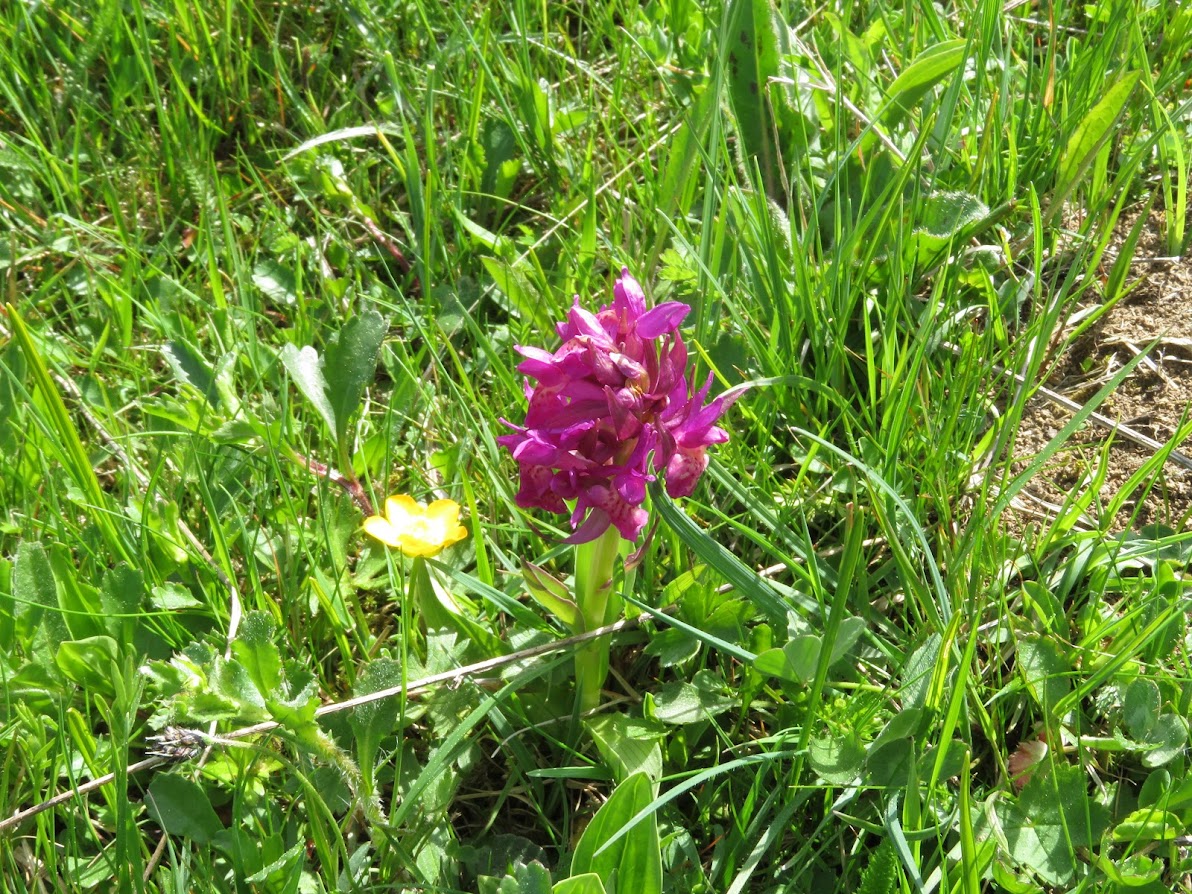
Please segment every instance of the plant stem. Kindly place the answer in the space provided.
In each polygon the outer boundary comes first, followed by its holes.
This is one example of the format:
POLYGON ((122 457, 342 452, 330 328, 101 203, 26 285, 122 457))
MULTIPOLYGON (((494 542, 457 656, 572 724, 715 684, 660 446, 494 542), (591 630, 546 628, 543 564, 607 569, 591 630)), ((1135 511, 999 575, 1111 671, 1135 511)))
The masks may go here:
MULTIPOLYGON (((620 613, 620 599, 613 594, 614 566, 620 551, 621 539, 616 527, 611 527, 596 540, 575 547, 575 598, 580 617, 578 634, 603 626, 611 616, 620 613)), ((608 669, 610 642, 605 638, 580 645, 575 654, 575 670, 578 708, 581 714, 599 706, 601 692, 608 669)))

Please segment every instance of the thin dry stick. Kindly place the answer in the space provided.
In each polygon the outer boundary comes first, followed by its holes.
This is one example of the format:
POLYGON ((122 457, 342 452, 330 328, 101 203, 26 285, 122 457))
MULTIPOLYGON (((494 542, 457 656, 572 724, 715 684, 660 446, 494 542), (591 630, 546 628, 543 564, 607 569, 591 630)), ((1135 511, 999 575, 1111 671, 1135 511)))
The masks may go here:
MULTIPOLYGON (((400 695, 404 692, 408 696, 440 683, 461 683, 466 679, 495 669, 563 650, 569 647, 635 627, 649 616, 643 614, 631 619, 626 619, 580 634, 426 677, 403 686, 397 686, 323 706, 316 710, 316 717, 329 715, 400 695)), ((195 730, 168 728, 158 740, 160 749, 155 755, 128 766, 127 775, 193 757, 201 750, 223 742, 275 731, 281 725, 273 720, 238 729, 218 737, 195 730)), ((110 773, 55 795, 46 801, 14 814, 0 823, 0 834, 18 826, 26 820, 54 807, 91 792, 114 781, 116 773, 110 773)))

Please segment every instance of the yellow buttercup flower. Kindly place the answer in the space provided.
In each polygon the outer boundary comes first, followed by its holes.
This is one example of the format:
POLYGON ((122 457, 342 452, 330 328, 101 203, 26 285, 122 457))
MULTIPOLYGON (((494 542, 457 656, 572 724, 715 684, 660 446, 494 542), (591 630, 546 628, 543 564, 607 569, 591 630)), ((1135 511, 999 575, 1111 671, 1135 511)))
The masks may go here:
POLYGON ((388 497, 385 503, 385 516, 377 515, 367 518, 363 524, 363 530, 378 541, 411 557, 429 557, 438 554, 442 549, 466 538, 468 529, 459 524, 460 505, 454 501, 443 499, 425 505, 404 494, 388 497))

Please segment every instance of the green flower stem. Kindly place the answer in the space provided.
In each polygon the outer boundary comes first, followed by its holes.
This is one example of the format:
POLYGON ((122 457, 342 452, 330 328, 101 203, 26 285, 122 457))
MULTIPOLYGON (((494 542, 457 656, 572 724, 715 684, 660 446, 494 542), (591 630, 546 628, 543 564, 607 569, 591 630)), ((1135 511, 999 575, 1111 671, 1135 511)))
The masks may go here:
MULTIPOLYGON (((619 554, 621 539, 616 527, 611 527, 594 541, 577 546, 575 552, 575 599, 579 614, 577 633, 593 630, 609 622, 621 612, 621 600, 612 592, 615 564, 619 554)), ((608 671, 610 643, 608 638, 604 637, 579 646, 575 654, 575 672, 579 710, 582 714, 599 706, 602 688, 608 671)))
POLYGON ((428 567, 424 557, 414 557, 410 565, 408 583, 408 604, 418 612, 429 633, 438 629, 454 627, 450 614, 441 604, 435 594, 428 567))

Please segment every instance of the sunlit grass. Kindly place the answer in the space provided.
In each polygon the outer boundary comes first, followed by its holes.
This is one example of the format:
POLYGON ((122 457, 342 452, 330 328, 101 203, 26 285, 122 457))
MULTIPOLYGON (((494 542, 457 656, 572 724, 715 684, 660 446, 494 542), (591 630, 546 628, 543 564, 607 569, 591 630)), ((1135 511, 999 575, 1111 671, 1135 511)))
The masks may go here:
MULTIPOLYGON (((489 890, 509 871, 508 890, 543 890, 602 860, 579 837, 614 789, 623 819, 650 807, 665 891, 1172 891, 1189 869, 1173 838, 1188 835, 1185 534, 1156 527, 1120 537, 1074 524, 1093 487, 1033 529, 1002 523, 1013 500, 1131 368, 1118 372, 1036 459, 1015 448, 1023 410, 1063 349, 1125 295, 1135 276, 1122 220, 1152 202, 1171 256, 1186 250, 1192 14, 1178 3, 795 6, 651 4, 214 5, 15 5, 0 14, 0 418, 0 643, 4 643, 1 812, 5 817, 112 771, 113 783, 33 817, 0 836, 0 874, 12 891, 489 890), (714 372, 714 392, 753 383, 721 423, 731 432, 693 497, 675 503, 652 491, 653 536, 622 585, 632 623, 615 636, 602 711, 578 717, 567 652, 315 721, 314 708, 548 643, 571 632, 527 597, 524 560, 566 581, 565 519, 517 507, 517 467, 495 441, 526 406, 514 345, 551 343, 575 293, 597 305, 626 264, 651 296, 693 306, 682 328, 699 381, 714 372), (417 568, 360 536, 365 507, 395 493, 458 502, 470 536, 417 568), (261 720, 281 723, 280 734, 218 744, 202 758, 126 776, 167 722, 218 735, 261 720)), ((1111 505, 1156 482, 1156 460, 1111 505)))

